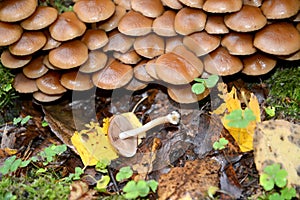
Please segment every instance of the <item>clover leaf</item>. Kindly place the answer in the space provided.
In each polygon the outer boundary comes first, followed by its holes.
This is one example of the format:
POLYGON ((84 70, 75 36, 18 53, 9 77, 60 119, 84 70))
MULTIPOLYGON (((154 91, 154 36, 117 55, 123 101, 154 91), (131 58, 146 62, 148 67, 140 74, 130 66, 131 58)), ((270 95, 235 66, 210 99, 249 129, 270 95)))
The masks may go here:
POLYGON ((119 171, 116 176, 116 180, 120 182, 121 181, 122 181, 131 177, 133 173, 132 169, 128 166, 124 167, 122 167, 119 171))

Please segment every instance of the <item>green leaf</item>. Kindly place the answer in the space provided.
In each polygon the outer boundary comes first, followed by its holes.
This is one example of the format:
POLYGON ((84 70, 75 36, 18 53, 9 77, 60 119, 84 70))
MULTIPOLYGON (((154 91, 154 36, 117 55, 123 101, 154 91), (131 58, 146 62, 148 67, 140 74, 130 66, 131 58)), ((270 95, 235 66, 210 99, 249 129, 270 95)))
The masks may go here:
POLYGON ((147 183, 150 188, 153 192, 156 192, 158 186, 158 182, 154 180, 149 180, 147 183))
POLYGON ((43 120, 45 121, 42 121, 42 125, 41 123, 42 127, 47 127, 49 125, 47 121, 43 120))
POLYGON ((96 171, 98 171, 102 173, 107 173, 108 171, 107 172, 107 167, 110 163, 111 162, 107 159, 103 159, 99 161, 98 161, 95 167, 96 171))
POLYGON ((282 198, 278 193, 274 193, 270 195, 269 196, 269 200, 284 200, 284 198, 282 198))
POLYGON ((214 142, 213 146, 214 150, 221 150, 225 148, 226 147, 224 146, 228 144, 228 140, 227 140, 224 138, 220 138, 219 141, 214 142))
POLYGON ((8 85, 7 83, 3 89, 6 93, 7 92, 11 90, 12 88, 12 86, 9 82, 8 85))
POLYGON ((119 181, 119 182, 129 178, 133 175, 133 172, 129 166, 125 167, 122 167, 116 175, 116 180, 119 181))
POLYGON ((278 187, 283 188, 285 185, 286 187, 287 181, 287 176, 288 174, 286 170, 279 170, 275 175, 275 179, 274 177, 275 183, 278 187))
POLYGON ((195 83, 194 85, 193 83, 192 89, 191 87, 192 92, 198 95, 198 94, 202 94, 205 90, 205 86, 201 83, 195 83))
POLYGON ((266 166, 263 171, 268 174, 270 175, 275 174, 280 170, 280 164, 276 163, 275 163, 274 164, 266 166))
POLYGON ((79 167, 75 167, 75 173, 73 179, 74 180, 79 180, 81 175, 85 172, 84 171, 83 169, 79 167))
POLYGON ((148 195, 150 191, 150 189, 148 185, 145 180, 139 180, 136 185, 137 187, 137 191, 138 189, 139 196, 144 197, 148 195))
POLYGON ((22 160, 21 159, 17 159, 11 164, 10 168, 10 172, 14 172, 14 171, 18 170, 18 169, 20 166, 22 162, 22 160))
POLYGON ((29 159, 25 161, 22 161, 22 162, 20 166, 20 167, 24 167, 28 166, 28 164, 33 160, 29 159))
POLYGON ((96 189, 100 192, 105 192, 106 190, 106 188, 110 181, 110 177, 108 175, 104 175, 104 177, 103 175, 99 181, 97 181, 96 189))
POLYGON ((45 168, 41 168, 37 170, 36 173, 38 175, 46 172, 48 170, 45 168))
POLYGON ((10 168, 13 162, 14 162, 16 158, 15 154, 14 156, 12 156, 6 159, 4 163, 3 164, 0 169, 0 173, 2 173, 4 175, 8 174, 10 172, 10 168))
POLYGON ((219 80, 219 76, 217 75, 212 75, 208 77, 209 78, 205 80, 206 87, 208 88, 212 88, 216 85, 219 80))
POLYGON ((229 113, 230 114, 226 116, 226 119, 229 120, 241 120, 242 118, 242 110, 240 109, 236 109, 238 110, 233 110, 233 111, 229 113))
POLYGON ((135 199, 139 196, 139 192, 137 190, 137 186, 135 181, 132 180, 128 182, 127 183, 124 187, 123 190, 124 193, 125 191, 124 197, 128 199, 135 199))
POLYGON ((267 115, 271 117, 274 117, 275 115, 276 108, 271 106, 267 106, 269 107, 265 107, 264 109, 267 115))
POLYGON ((21 122, 21 126, 22 126, 28 122, 32 117, 29 115, 28 115, 22 119, 21 122))
POLYGON ((244 111, 243 116, 244 114, 244 119, 250 122, 251 121, 255 121, 256 120, 256 116, 255 115, 251 109, 246 108, 244 111))
POLYGON ((261 175, 259 179, 260 185, 265 189, 263 190, 269 191, 273 189, 275 184, 273 178, 268 174, 265 173, 261 174, 261 175))
POLYGON ((195 78, 194 81, 201 83, 203 83, 204 85, 205 81, 203 78, 195 78))
POLYGON ((288 188, 287 187, 283 188, 280 192, 281 192, 281 197, 282 197, 287 200, 289 200, 293 198, 294 197, 296 197, 296 192, 295 188, 288 188))
POLYGON ((16 118, 14 118, 13 121, 13 125, 17 125, 20 121, 21 123, 22 118, 20 117, 16 118))
POLYGON ((240 109, 234 110, 225 117, 226 120, 229 120, 228 125, 228 126, 238 128, 246 128, 250 122, 256 120, 256 118, 252 110, 251 110, 247 108, 244 111, 240 109))

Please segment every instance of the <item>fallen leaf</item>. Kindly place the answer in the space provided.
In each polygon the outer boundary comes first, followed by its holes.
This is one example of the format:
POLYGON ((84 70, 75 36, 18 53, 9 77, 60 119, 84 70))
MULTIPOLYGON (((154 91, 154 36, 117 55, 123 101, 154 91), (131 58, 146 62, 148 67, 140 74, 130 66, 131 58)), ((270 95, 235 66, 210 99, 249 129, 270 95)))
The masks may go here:
POLYGON ((266 121, 257 124, 255 131, 254 138, 254 158, 256 166, 260 174, 263 172, 264 167, 273 163, 280 163, 284 169, 288 171, 288 186, 295 186, 300 190, 300 172, 299 174, 300 166, 300 125, 294 124, 287 121, 281 120, 272 120, 266 121))

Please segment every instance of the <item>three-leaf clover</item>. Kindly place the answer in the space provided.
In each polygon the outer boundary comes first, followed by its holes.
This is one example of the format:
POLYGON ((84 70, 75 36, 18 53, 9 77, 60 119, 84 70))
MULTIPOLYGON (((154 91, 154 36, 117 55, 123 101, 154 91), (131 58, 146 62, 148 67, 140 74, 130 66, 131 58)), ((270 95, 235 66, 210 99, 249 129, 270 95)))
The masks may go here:
POLYGON ((287 176, 288 174, 286 170, 282 169, 281 170, 280 164, 276 163, 275 164, 269 165, 264 168, 264 172, 260 177, 260 183, 266 191, 269 191, 273 189, 275 185, 281 188, 283 188, 287 183, 287 176))
POLYGON ((116 175, 116 180, 119 181, 119 182, 129 178, 133 175, 133 173, 132 169, 128 166, 126 167, 122 167, 116 175))
POLYGON ((16 125, 19 123, 22 125, 20 126, 22 126, 28 122, 32 117, 29 115, 25 116, 27 117, 21 118, 23 117, 14 118, 13 120, 13 124, 16 125))
POLYGON ((214 150, 220 150, 224 149, 227 144, 228 144, 228 140, 224 138, 220 138, 219 141, 214 142, 213 146, 214 150))
POLYGON ((191 87, 193 93, 197 94, 197 95, 202 93, 204 92, 206 88, 212 88, 216 85, 219 80, 219 77, 216 75, 210 75, 207 79, 201 78, 195 78, 194 81, 198 82, 194 84, 193 83, 192 89, 191 87))
POLYGON ((228 126, 236 128, 246 128, 251 121, 255 121, 256 119, 256 117, 251 109, 246 108, 245 110, 240 109, 234 110, 228 114, 225 118, 227 120, 229 120, 228 125, 228 126))

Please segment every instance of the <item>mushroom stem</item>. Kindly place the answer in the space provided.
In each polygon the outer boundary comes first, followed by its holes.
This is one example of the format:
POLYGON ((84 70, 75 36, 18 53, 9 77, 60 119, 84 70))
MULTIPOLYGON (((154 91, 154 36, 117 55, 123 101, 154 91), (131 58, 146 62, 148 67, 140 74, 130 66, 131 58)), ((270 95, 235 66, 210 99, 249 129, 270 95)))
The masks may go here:
POLYGON ((173 111, 173 112, 167 115, 153 120, 138 128, 122 132, 119 134, 119 138, 121 139, 125 139, 130 137, 135 136, 139 134, 147 131, 158 125, 166 123, 170 123, 176 125, 178 124, 180 120, 180 116, 179 112, 175 111, 173 111))

